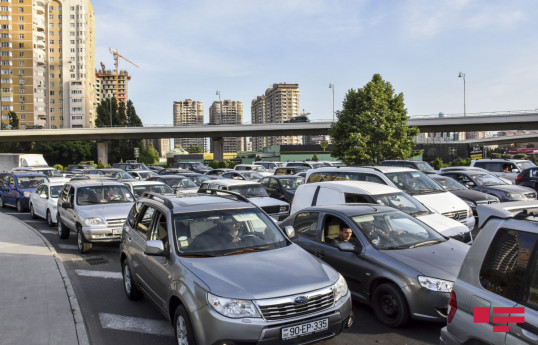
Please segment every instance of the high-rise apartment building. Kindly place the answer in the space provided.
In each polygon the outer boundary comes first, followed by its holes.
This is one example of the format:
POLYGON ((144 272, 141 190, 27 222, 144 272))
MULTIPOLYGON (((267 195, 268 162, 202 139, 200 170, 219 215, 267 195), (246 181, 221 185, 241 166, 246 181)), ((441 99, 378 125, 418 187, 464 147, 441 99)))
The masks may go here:
MULTIPOLYGON (((237 101, 225 100, 223 101, 214 101, 209 110, 209 122, 218 125, 224 125, 243 124, 243 101, 237 101)), ((226 153, 242 151, 244 150, 243 138, 237 137, 223 137, 223 152, 226 153)), ((211 140, 211 152, 214 152, 214 144, 211 140)))
POLYGON ((13 110, 18 116, 21 127, 34 124, 39 124, 49 128, 69 127, 73 128, 93 126, 95 113, 94 109, 95 89, 94 54, 94 15, 93 8, 89 0, 53 0, 48 2, 36 0, 0 0, 0 57, 1 117, 4 124, 9 121, 7 113, 13 110))
MULTIPOLYGON (((299 88, 298 84, 291 84, 282 83, 278 84, 273 84, 273 87, 267 89, 264 96, 260 96, 252 101, 251 109, 252 123, 281 123, 299 115, 299 88)), ((257 138, 253 143, 253 150, 261 150, 264 146, 281 145, 297 145, 301 143, 301 136, 272 136, 270 137, 257 138)))
MULTIPOLYGON (((96 101, 98 105, 101 100, 108 99, 116 96, 116 74, 114 70, 107 70, 103 69, 96 71, 96 78, 97 81, 96 86, 96 101)), ((118 104, 123 102, 127 105, 128 97, 128 82, 131 78, 127 71, 121 69, 118 73, 118 93, 117 98, 118 104)))
MULTIPOLYGON (((203 102, 199 101, 193 101, 189 98, 184 101, 173 101, 173 126, 184 126, 203 125, 203 102)), ((204 138, 175 138, 174 141, 175 146, 180 145, 185 149, 187 149, 191 146, 196 147, 201 147, 205 152, 205 142, 204 138)))

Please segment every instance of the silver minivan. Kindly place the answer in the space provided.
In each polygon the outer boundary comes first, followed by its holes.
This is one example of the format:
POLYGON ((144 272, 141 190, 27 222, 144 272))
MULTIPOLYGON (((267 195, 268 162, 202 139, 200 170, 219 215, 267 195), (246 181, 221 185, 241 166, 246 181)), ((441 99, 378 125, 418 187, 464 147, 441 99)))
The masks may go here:
POLYGON ((536 201, 521 201, 488 205, 478 205, 477 210, 480 221, 480 231, 466 256, 450 296, 447 324, 441 331, 440 344, 445 345, 482 344, 538 344, 538 225, 537 221, 538 209, 536 201))
POLYGON ((124 287, 127 297, 134 300, 144 296, 150 299, 172 323, 178 344, 231 344, 282 343, 305 344, 334 337, 353 322, 350 293, 343 277, 328 265, 320 261, 289 240, 294 233, 291 227, 286 229, 287 235, 260 209, 239 194, 228 192, 218 192, 226 196, 195 194, 181 197, 146 194, 135 203, 125 224, 120 248, 124 287))

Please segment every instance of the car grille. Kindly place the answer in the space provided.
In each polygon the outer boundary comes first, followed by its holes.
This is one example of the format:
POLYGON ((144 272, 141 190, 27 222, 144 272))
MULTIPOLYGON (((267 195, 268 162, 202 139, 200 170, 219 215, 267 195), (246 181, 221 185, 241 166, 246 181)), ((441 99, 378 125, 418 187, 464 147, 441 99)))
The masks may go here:
POLYGON ((458 211, 443 213, 444 216, 460 221, 462 221, 466 219, 467 217, 467 211, 465 210, 461 210, 463 211, 458 211))
POLYGON ((263 317, 267 320, 279 320, 298 317, 319 312, 331 307, 334 303, 334 294, 331 288, 303 295, 299 295, 290 297, 271 300, 266 300, 258 301, 258 305, 263 317), (293 302, 300 297, 307 297, 306 302, 302 303, 293 302))
POLYGON ((525 197, 528 199, 536 199, 536 193, 532 192, 528 192, 530 193, 524 193, 525 197))
POLYGON ((479 200, 481 201, 477 201, 476 204, 490 204, 499 203, 499 201, 497 200, 479 200))
POLYGON ((117 230, 123 228, 123 224, 125 223, 126 218, 118 218, 114 219, 107 219, 106 221, 109 227, 109 228, 117 230))
POLYGON ((450 237, 461 242, 466 243, 471 243, 472 239, 472 238, 470 230, 469 232, 460 233, 460 234, 452 236, 450 237))
POLYGON ((280 211, 280 206, 266 206, 261 208, 268 214, 272 214, 279 213, 280 211))

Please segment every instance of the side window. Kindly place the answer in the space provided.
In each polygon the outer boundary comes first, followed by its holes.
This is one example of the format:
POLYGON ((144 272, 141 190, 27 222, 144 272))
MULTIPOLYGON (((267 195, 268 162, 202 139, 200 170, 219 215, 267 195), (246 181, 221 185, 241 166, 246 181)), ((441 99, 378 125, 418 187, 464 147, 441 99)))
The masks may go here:
POLYGON ((70 188, 68 191, 67 198, 66 196, 66 201, 72 203, 70 204, 74 204, 74 196, 75 188, 70 188))
MULTIPOLYGON (((340 229, 348 227, 345 221, 335 216, 329 215, 323 220, 323 225, 322 242, 323 242, 335 245, 339 242, 340 236, 340 229)), ((356 237, 352 234, 349 240, 351 242, 356 242, 356 237)))
POLYGON ((140 234, 143 238, 147 238, 148 230, 150 229, 151 223, 152 218, 155 211, 155 209, 151 207, 147 206, 143 206, 137 219, 138 219, 135 227, 136 231, 140 233, 140 234))
POLYGON ((531 268, 529 278, 529 283, 526 287, 523 295, 523 299, 522 304, 538 312, 538 249, 535 248, 534 258, 530 266, 531 268))
POLYGON ((272 178, 270 180, 269 187, 273 189, 277 189, 279 188, 279 184, 277 180, 272 178))
POLYGON ((371 198, 365 195, 345 193, 345 203, 370 203, 374 202, 371 198))
POLYGON ((516 301, 521 292, 522 284, 524 282, 526 273, 531 273, 527 269, 531 255, 536 246, 538 235, 526 232, 507 229, 501 229, 497 233, 490 246, 482 264, 479 277, 481 285, 487 290, 511 300, 516 301))
POLYGON ((63 188, 59 198, 60 199, 64 202, 67 202, 67 197, 70 186, 66 184, 63 188))
POLYGON ((319 215, 319 212, 305 212, 303 213, 298 213, 294 221, 293 225, 295 232, 299 235, 312 240, 316 240, 316 232, 319 215))
POLYGON ((9 180, 9 186, 11 187, 15 187, 15 181, 13 177, 10 177, 9 180))
POLYGON ((383 180, 383 179, 378 176, 371 174, 364 174, 364 178, 363 180, 367 182, 371 182, 375 183, 386 184, 383 180))
POLYGON ((168 236, 168 230, 166 216, 158 211, 155 211, 155 218, 154 216, 155 221, 149 236, 149 240, 161 240, 164 246, 165 252, 168 252, 169 247, 168 236))
POLYGON ((334 204, 341 203, 341 192, 337 190, 329 188, 321 188, 318 193, 317 198, 314 205, 321 205, 334 204))
POLYGON ((131 209, 127 217, 127 223, 131 226, 129 227, 134 228, 136 219, 142 206, 142 203, 140 202, 136 202, 131 209))

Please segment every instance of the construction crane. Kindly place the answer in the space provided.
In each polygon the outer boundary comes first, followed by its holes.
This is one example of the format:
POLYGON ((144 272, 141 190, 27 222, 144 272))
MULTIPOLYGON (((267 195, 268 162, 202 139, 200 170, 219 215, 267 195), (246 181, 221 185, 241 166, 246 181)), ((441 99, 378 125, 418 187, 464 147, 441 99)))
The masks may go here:
POLYGON ((115 67, 116 73, 115 77, 116 81, 116 91, 115 96, 117 101, 119 102, 118 98, 119 88, 119 77, 118 75, 119 71, 118 67, 119 63, 119 58, 121 57, 122 58, 136 67, 139 68, 139 66, 125 57, 120 54, 117 50, 118 49, 114 50, 111 48, 109 48, 110 53, 113 54, 115 62, 115 67))

